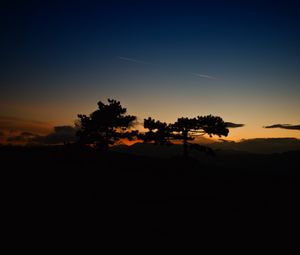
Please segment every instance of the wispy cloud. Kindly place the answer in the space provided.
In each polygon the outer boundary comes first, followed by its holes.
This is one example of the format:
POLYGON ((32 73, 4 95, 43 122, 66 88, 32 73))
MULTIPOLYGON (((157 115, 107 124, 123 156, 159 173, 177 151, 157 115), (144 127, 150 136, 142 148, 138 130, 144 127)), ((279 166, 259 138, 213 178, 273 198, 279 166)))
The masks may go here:
POLYGON ((130 58, 119 56, 118 55, 118 59, 126 61, 131 62, 142 64, 149 64, 147 62, 136 59, 130 58))
POLYGON ((196 73, 190 73, 193 75, 201 78, 214 79, 214 80, 217 79, 216 77, 204 74, 196 73))
MULTIPOLYGON (((121 60, 129 62, 131 62, 139 64, 144 64, 154 66, 158 66, 159 68, 159 65, 155 65, 151 63, 137 59, 131 58, 120 56, 118 56, 118 59, 121 60)), ((205 74, 197 73, 190 72, 189 74, 188 72, 188 74, 199 77, 199 78, 203 78, 208 79, 216 80, 217 78, 213 76, 205 74)))
POLYGON ((228 128, 234 128, 243 127, 246 125, 244 124, 239 124, 230 122, 226 122, 227 129, 228 128))
POLYGON ((49 132, 50 131, 52 127, 50 123, 33 120, 6 116, 0 116, 0 128, 2 132, 15 133, 19 133, 24 131, 41 134, 45 134, 49 132))
POLYGON ((263 127, 266 128, 279 128, 283 129, 296 130, 300 130, 300 125, 283 124, 282 124, 273 124, 275 125, 265 126, 263 127))

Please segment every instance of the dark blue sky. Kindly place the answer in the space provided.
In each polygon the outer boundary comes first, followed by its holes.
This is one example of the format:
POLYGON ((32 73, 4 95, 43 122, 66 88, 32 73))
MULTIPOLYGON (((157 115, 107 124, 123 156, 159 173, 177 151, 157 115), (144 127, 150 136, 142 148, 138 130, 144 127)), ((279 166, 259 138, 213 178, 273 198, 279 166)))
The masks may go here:
POLYGON ((59 122, 70 121, 78 112, 91 110, 99 99, 115 96, 142 117, 152 114, 170 121, 180 114, 188 115, 203 110, 205 114, 211 112, 243 122, 254 121, 258 109, 265 106, 265 112, 257 119, 269 121, 277 121, 300 122, 299 115, 295 109, 299 106, 300 82, 300 5, 295 1, 227 1, 105 1, 7 1, 2 1, 0 9, 1 38, 0 45, 0 87, 1 115, 21 116, 59 122), (218 79, 205 78, 194 75, 195 73, 214 77, 218 79), (242 101, 245 112, 239 112, 242 101), (137 61, 126 61, 127 57, 137 61), (154 98, 156 107, 152 107, 154 98), (187 108, 179 107, 183 103, 187 108), (60 114, 53 114, 59 110, 60 114))
MULTIPOLYGON (((299 44, 300 40, 299 27, 299 5, 294 1, 281 1, 281 5, 275 1, 110 1, 106 3, 83 1, 79 3, 75 1, 66 2, 62 1, 33 1, 10 1, 1 11, 1 68, 8 77, 11 72, 22 72, 26 71, 36 73, 37 69, 43 72, 72 69, 93 69, 94 65, 109 68, 114 65, 112 60, 116 56, 126 56, 145 59, 157 63, 190 60, 192 64, 202 58, 205 66, 217 65, 222 57, 237 63, 244 62, 243 58, 249 58, 250 64, 260 59, 267 64, 271 64, 275 61, 285 61, 299 64, 299 44)), ((182 63, 183 67, 188 63, 182 63)))

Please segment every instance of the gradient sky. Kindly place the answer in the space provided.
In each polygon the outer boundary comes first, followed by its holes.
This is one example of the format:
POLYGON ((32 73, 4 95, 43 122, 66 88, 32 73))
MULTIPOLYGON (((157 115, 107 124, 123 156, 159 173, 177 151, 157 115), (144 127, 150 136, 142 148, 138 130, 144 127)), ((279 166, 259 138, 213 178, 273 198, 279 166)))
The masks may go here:
POLYGON ((149 116, 168 122, 173 122, 179 117, 212 114, 221 116, 225 121, 246 124, 244 128, 232 129, 228 138, 233 140, 258 137, 300 137, 300 130, 265 129, 261 126, 276 124, 300 124, 300 4, 295 1, 151 1, 93 1, 0 1, 0 117, 39 121, 55 125, 73 124, 78 113, 90 113, 96 109, 96 103, 107 98, 116 98, 128 109, 128 113, 138 116, 140 121, 149 116))

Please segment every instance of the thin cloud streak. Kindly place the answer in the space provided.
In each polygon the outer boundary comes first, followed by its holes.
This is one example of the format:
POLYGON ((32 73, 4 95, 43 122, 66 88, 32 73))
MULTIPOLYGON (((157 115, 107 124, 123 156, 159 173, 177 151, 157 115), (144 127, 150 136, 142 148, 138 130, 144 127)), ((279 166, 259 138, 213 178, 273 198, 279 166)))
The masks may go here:
POLYGON ((229 128, 236 128, 243 127, 246 125, 244 124, 239 124, 230 122, 226 122, 226 127, 229 128))
POLYGON ((130 62, 142 64, 149 64, 144 61, 139 60, 131 58, 130 58, 119 56, 118 59, 130 62))
MULTIPOLYGON (((142 64, 153 65, 153 64, 143 61, 137 59, 131 58, 126 57, 118 56, 118 59, 129 62, 137 63, 138 64, 142 64)), ((213 76, 204 74, 196 73, 189 73, 190 75, 197 76, 197 77, 209 79, 216 80, 217 78, 213 76)), ((158 66, 157 64, 156 66, 158 66)))
POLYGON ((204 78, 216 80, 217 78, 216 77, 204 74, 195 73, 191 73, 192 75, 202 78, 204 78))
POLYGON ((0 129, 2 132, 11 133, 23 132, 24 131, 41 134, 45 134, 49 132, 50 131, 52 127, 50 123, 39 121, 27 119, 13 117, 7 116, 0 116, 0 129))
POLYGON ((300 130, 300 125, 283 124, 282 124, 273 124, 275 125, 265 126, 263 127, 266 128, 279 128, 283 129, 296 130, 300 130))

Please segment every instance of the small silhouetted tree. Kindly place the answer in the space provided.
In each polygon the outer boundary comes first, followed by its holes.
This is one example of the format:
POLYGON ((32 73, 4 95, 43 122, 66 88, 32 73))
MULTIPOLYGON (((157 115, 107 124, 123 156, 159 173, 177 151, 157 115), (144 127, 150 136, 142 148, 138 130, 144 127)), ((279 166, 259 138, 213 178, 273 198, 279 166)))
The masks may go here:
POLYGON ((89 144, 95 145, 96 147, 101 148, 108 149, 110 145, 117 143, 121 138, 134 139, 137 135, 139 131, 130 131, 130 128, 134 126, 136 120, 136 116, 126 115, 127 109, 122 107, 119 101, 112 99, 108 99, 108 104, 105 104, 99 100, 98 105, 98 109, 89 115, 79 114, 77 124, 79 130, 77 134, 79 138, 79 142, 84 145, 89 144))
POLYGON ((140 135, 140 139, 141 139, 146 143, 152 142, 156 144, 163 145, 172 143, 169 141, 172 137, 172 133, 171 126, 165 122, 161 122, 150 117, 148 119, 144 119, 144 128, 149 130, 143 134, 140 135))
MULTIPOLYGON (((228 135, 229 131, 226 126, 227 125, 222 118, 217 116, 208 115, 206 116, 199 116, 195 118, 179 118, 175 123, 171 125, 174 136, 174 139, 182 140, 183 144, 183 153, 184 157, 188 157, 188 140, 194 140, 196 136, 207 134, 211 137, 214 135, 218 135, 219 137, 228 135)), ((213 152, 207 147, 194 144, 190 146, 195 149, 204 151, 209 153, 213 152)))

